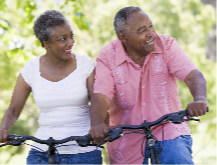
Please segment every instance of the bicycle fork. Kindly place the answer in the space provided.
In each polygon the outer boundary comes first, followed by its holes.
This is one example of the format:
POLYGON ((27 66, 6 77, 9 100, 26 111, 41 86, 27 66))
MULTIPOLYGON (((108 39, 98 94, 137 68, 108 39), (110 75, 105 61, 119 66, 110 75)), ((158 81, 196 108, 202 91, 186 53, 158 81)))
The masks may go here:
POLYGON ((151 164, 159 164, 159 162, 157 154, 157 150, 155 144, 155 140, 151 138, 149 139, 147 139, 148 146, 149 156, 150 160, 151 158, 151 164))

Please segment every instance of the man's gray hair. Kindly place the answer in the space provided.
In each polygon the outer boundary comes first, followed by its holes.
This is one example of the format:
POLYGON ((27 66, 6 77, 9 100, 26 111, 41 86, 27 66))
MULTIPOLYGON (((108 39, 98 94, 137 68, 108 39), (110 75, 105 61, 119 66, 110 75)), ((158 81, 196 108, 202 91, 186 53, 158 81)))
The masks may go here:
POLYGON ((41 43, 42 45, 42 47, 44 47, 43 42, 44 41, 48 43, 51 42, 51 38, 50 37, 52 28, 57 26, 62 25, 68 22, 64 15, 60 12, 55 10, 47 10, 38 17, 34 23, 33 29, 34 31, 34 33, 41 43))
POLYGON ((114 27, 116 34, 127 29, 126 25, 126 21, 128 17, 135 13, 140 12, 138 11, 142 11, 142 9, 138 7, 129 6, 131 7, 127 7, 123 8, 120 10, 118 12, 115 16, 113 24, 114 24, 114 27))

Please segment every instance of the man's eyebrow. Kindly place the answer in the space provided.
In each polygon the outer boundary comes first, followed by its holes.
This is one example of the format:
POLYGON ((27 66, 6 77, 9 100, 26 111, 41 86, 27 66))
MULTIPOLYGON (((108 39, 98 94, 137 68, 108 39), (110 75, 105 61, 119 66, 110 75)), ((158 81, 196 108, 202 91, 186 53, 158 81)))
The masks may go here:
MULTIPOLYGON (((142 29, 144 29, 148 27, 145 25, 140 27, 137 29, 137 33, 138 32, 142 29)), ((152 25, 152 22, 150 22, 150 25, 152 25)))
POLYGON ((142 29, 145 29, 147 27, 145 25, 140 27, 136 30, 139 31, 142 29))

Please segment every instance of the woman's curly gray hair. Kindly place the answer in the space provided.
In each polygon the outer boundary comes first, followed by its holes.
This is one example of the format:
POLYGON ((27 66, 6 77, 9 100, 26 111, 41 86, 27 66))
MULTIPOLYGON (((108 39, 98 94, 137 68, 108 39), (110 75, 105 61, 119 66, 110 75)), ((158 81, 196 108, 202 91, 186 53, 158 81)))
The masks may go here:
POLYGON ((118 12, 115 16, 114 21, 113 23, 116 34, 122 31, 123 31, 127 30, 126 23, 127 18, 133 14, 138 12, 141 11, 142 11, 142 9, 138 7, 130 6, 131 7, 127 7, 123 8, 120 10, 118 12))
POLYGON ((44 47, 43 42, 44 41, 48 43, 51 41, 50 35, 51 33, 52 28, 57 26, 62 25, 68 22, 64 15, 60 12, 55 10, 47 10, 38 17, 34 23, 33 29, 34 31, 34 33, 41 43, 42 45, 42 47, 44 47))

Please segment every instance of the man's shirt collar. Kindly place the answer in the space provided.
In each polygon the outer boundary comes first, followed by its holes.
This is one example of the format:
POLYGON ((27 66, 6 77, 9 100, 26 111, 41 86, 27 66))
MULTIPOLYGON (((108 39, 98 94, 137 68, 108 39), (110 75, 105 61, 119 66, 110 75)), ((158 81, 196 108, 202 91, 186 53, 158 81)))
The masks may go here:
MULTIPOLYGON (((114 45, 116 52, 115 50, 116 56, 116 65, 119 65, 125 61, 127 61, 127 53, 126 53, 123 45, 119 39, 115 39, 117 40, 112 41, 113 47, 114 45)), ((157 54, 162 53, 162 49, 160 47, 157 39, 155 39, 155 49, 154 51, 150 53, 150 55, 155 54, 157 54)), ((155 38, 157 38, 156 36, 155 38)))

